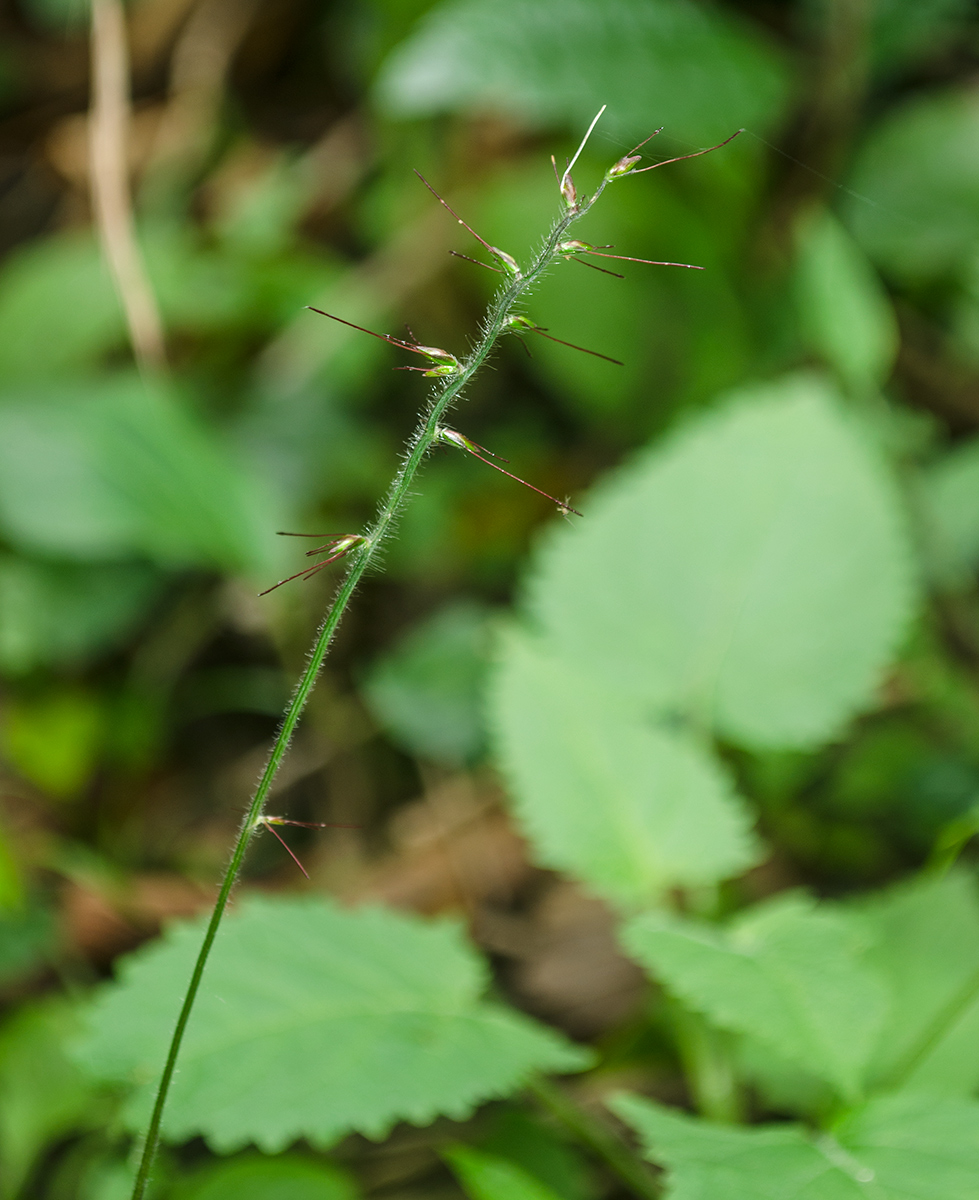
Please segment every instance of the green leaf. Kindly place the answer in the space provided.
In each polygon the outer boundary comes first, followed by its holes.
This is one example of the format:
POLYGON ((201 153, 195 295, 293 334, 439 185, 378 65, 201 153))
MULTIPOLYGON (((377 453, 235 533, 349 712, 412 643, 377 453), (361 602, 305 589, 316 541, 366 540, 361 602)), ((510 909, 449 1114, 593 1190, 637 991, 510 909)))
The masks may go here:
POLYGON ((720 763, 688 733, 643 719, 592 679, 525 634, 513 629, 505 638, 491 694, 491 711, 499 762, 509 782, 519 817, 543 863, 571 872, 608 897, 626 904, 647 904, 670 886, 709 883, 737 874, 754 862, 758 851, 749 831, 750 821, 720 763))
POLYGON ((869 1071, 876 1086, 905 1086, 934 1093, 971 1094, 979 1083, 979 898, 974 880, 958 871, 943 878, 924 878, 897 887, 859 906, 874 939, 866 954, 866 962, 886 979, 891 997, 887 1018, 869 1071))
POLYGON ((0 724, 0 746, 6 759, 16 771, 51 796, 67 798, 77 793, 91 777, 104 743, 106 725, 104 705, 96 694, 69 686, 36 696, 10 698, 0 724))
POLYGON ((917 0, 913 5, 901 0, 876 0, 872 7, 871 48, 873 63, 879 76, 889 74, 910 62, 934 56, 948 49, 951 42, 965 31, 973 11, 970 0, 917 0))
POLYGON ((684 0, 542 0, 450 0, 427 14, 411 37, 393 52, 382 68, 377 87, 382 104, 399 115, 414 116, 471 108, 500 110, 525 122, 588 122, 602 104, 608 104, 606 129, 644 137, 655 123, 665 123, 674 136, 704 142, 720 140, 742 125, 770 127, 777 119, 788 93, 787 70, 771 44, 757 29, 720 10, 684 0))
MULTIPOLYGON (((571 262, 559 264, 535 285, 530 312, 535 321, 569 341, 620 359, 621 368, 531 335, 523 341, 534 357, 530 360, 511 342, 510 352, 527 370, 542 376, 560 403, 591 423, 613 444, 633 444, 664 425, 664 404, 680 406, 689 395, 704 400, 750 373, 753 335, 732 269, 750 219, 746 210, 759 186, 757 159, 730 146, 715 161, 719 169, 694 190, 680 177, 657 171, 607 191, 581 230, 583 238, 599 245, 615 244, 633 256, 701 265, 703 272, 588 259, 626 276, 618 280, 571 262), (648 400, 650 377, 670 381, 655 407, 648 400)), ((504 169, 458 200, 457 206, 488 241, 527 261, 536 248, 540 229, 550 221, 554 205, 554 178, 542 163, 504 169)), ((598 177, 608 164, 609 151, 597 143, 578 160, 582 179, 598 177)), ((483 284, 489 297, 493 276, 460 266, 473 285, 483 284)))
POLYGON ((267 1158, 254 1154, 247 1154, 232 1160, 210 1165, 179 1185, 173 1192, 173 1200, 356 1200, 359 1193, 354 1181, 347 1173, 332 1165, 311 1161, 295 1155, 267 1158))
POLYGON ((926 537, 925 554, 930 573, 937 583, 945 587, 960 588, 967 585, 979 564, 979 439, 974 438, 957 447, 926 469, 921 480, 920 503, 926 537))
POLYGON ((859 242, 879 265, 902 280, 919 282, 947 275, 957 275, 979 249, 979 93, 972 87, 941 92, 925 91, 895 109, 873 130, 858 155, 849 186, 846 208, 848 222, 859 242))
POLYGON ((6 1200, 16 1195, 38 1155, 53 1141, 74 1130, 88 1128, 104 1119, 104 1107, 93 1094, 92 1085, 65 1053, 66 1042, 77 1030, 77 1015, 63 1003, 47 1003, 22 1010, 0 1030, 0 1197, 6 1200))
POLYGON ((868 704, 909 618, 913 595, 908 539, 894 486, 862 433, 846 415, 826 383, 803 375, 736 394, 732 401, 647 452, 585 500, 586 520, 558 528, 537 558, 528 587, 528 608, 556 652, 613 691, 665 713, 679 712, 741 743, 761 747, 802 747, 826 741, 854 713, 868 704))
POLYGON ((625 946, 672 992, 722 1027, 754 1036, 785 1058, 832 1084, 845 1098, 857 1098, 885 1019, 888 997, 882 978, 860 959, 867 936, 858 917, 843 913, 822 911, 801 897, 788 895, 746 911, 726 929, 653 911, 631 920, 623 932, 625 946))
POLYGON ((52 914, 41 906, 23 904, 21 894, 22 884, 8 847, 4 846, 1 852, 5 860, 0 868, 6 875, 2 885, 8 900, 14 899, 18 904, 0 912, 0 986, 4 986, 41 967, 56 945, 57 932, 52 914), (10 873, 12 866, 17 874, 10 873))
POLYGON ((126 637, 160 591, 160 574, 141 563, 82 564, 33 560, 0 554, 0 609, 4 613, 0 629, 0 670, 7 674, 23 674, 47 665, 72 665, 110 648, 126 637))
POLYGON ((106 263, 94 236, 73 234, 42 239, 21 248, 4 262, 0 277, 0 324, 6 330, 0 346, 0 380, 21 380, 56 377, 93 364, 106 349, 125 340, 125 321, 106 263))
MULTIPOLYGON (((397 1119, 425 1125, 441 1113, 462 1120, 481 1101, 514 1090, 534 1070, 573 1071, 588 1064, 588 1055, 524 1016, 479 1000, 487 982, 485 966, 463 941, 456 926, 377 909, 343 911, 321 900, 248 899, 222 926, 187 1033, 164 1120, 165 1137, 179 1141, 201 1133, 222 1154, 251 1141, 272 1154, 301 1137, 323 1145, 354 1129, 381 1138, 397 1119)), ((165 940, 131 956, 122 967, 120 983, 106 989, 90 1014, 90 1033, 81 1049, 82 1059, 97 1076, 138 1085, 125 1116, 133 1130, 144 1126, 171 1029, 204 928, 201 921, 174 927, 165 940)))
POLYGON ((167 392, 126 375, 94 385, 54 387, 0 403, 0 520, 12 539, 30 551, 72 558, 121 558, 142 554, 170 567, 202 563, 237 568, 269 564, 275 517, 261 508, 266 499, 238 471, 211 433, 167 392))
POLYGON ((471 1200, 560 1200, 559 1195, 521 1167, 505 1158, 466 1145, 458 1145, 443 1150, 442 1154, 460 1181, 471 1200))
POLYGON ((713 1125, 624 1093, 612 1099, 609 1107, 640 1133, 648 1158, 668 1168, 666 1200, 858 1200, 972 1200, 979 1188, 979 1104, 912 1095, 878 1098, 844 1118, 830 1133, 812 1134, 793 1124, 747 1128, 713 1125))
POLYGON ((488 655, 490 609, 473 602, 462 601, 443 608, 407 634, 368 671, 362 687, 365 700, 382 727, 409 752, 456 766, 476 758, 486 740, 483 695, 488 655))
POLYGON ((897 323, 883 287, 864 255, 845 230, 829 213, 824 212, 802 226, 796 273, 796 294, 803 326, 812 344, 838 372, 842 380, 858 394, 885 382, 892 368, 898 345, 897 323))

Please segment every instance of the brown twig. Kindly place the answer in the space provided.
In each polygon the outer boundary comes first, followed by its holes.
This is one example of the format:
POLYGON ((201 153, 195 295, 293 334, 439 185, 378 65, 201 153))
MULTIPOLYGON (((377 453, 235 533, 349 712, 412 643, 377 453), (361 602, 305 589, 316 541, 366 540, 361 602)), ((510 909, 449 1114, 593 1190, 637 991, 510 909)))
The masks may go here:
POLYGON ((92 93, 89 135, 90 172, 93 207, 106 259, 124 311, 134 356, 143 372, 160 372, 166 365, 162 322, 135 236, 128 176, 127 141, 130 117, 129 68, 124 15, 121 0, 92 0, 91 45, 92 93))

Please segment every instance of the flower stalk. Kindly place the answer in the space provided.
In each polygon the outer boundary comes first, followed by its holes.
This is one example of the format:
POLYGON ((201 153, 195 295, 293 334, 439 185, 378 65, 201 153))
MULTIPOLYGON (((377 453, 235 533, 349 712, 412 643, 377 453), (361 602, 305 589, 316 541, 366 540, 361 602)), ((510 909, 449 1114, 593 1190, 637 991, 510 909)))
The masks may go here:
MULTIPOLYGON (((503 334, 521 331, 544 332, 516 311, 525 296, 554 264, 566 259, 586 243, 569 244, 568 229, 589 212, 617 173, 610 168, 592 195, 580 198, 569 174, 602 112, 598 113, 559 182, 564 207, 532 263, 523 270, 510 255, 484 240, 423 180, 439 201, 491 254, 506 280, 488 310, 479 339, 469 356, 461 361, 446 351, 367 330, 362 331, 427 359, 427 367, 413 368, 434 379, 433 391, 406 448, 406 453, 370 528, 362 534, 345 534, 311 553, 326 552, 327 559, 290 578, 306 577, 341 557, 350 564, 315 638, 306 667, 289 702, 269 756, 243 820, 200 949, 174 1029, 143 1146, 131 1200, 143 1200, 160 1139, 162 1119, 181 1046, 214 941, 253 837, 262 830, 271 830, 285 819, 266 816, 265 807, 273 784, 343 616, 363 576, 370 569, 408 499, 420 467, 437 442, 449 442, 481 458, 477 445, 447 429, 444 420, 503 334)), ((565 503, 554 501, 563 513, 576 512, 565 503)), ((343 318, 323 314, 348 325, 343 318)))

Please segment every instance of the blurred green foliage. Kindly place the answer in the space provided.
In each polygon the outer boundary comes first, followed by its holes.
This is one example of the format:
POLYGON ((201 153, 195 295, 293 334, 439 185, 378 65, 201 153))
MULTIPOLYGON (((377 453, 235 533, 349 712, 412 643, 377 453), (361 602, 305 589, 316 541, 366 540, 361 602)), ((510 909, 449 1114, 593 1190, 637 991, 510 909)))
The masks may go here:
POLYGON ((623 1086, 647 1096, 610 1102, 662 1168, 666 1198, 897 1195, 965 1199, 979 1187, 979 914, 974 883, 979 804, 979 162, 976 11, 964 0, 790 0, 778 6, 685 0, 133 0, 127 5, 134 103, 129 155, 137 237, 166 333, 166 371, 137 374, 122 304, 91 219, 86 114, 89 4, 72 0, 6 0, 0 15, 0 1191, 4 1200, 123 1200, 131 1183, 130 1151, 172 1022, 199 922, 120 960, 168 922, 205 908, 244 800, 335 580, 329 569, 260 598, 255 594, 305 565, 308 544, 275 531, 339 536, 369 521, 426 392, 395 350, 304 310, 306 305, 462 355, 499 278, 447 253, 486 257, 411 174, 420 170, 488 241, 526 260, 559 204, 548 156, 561 165, 602 103, 609 107, 574 171, 583 187, 662 124, 644 163, 685 155, 745 130, 723 149, 615 184, 580 233, 608 253, 703 267, 701 271, 598 258, 560 264, 531 296, 526 314, 555 336, 624 361, 622 368, 533 336, 505 339, 457 415, 460 428, 586 516, 570 526, 539 496, 445 447, 431 458, 380 575, 363 585, 296 742, 274 808, 310 826, 277 826, 313 877, 307 886, 275 838, 260 839, 244 891, 310 888, 304 900, 248 897, 230 921, 179 1084, 157 1200, 263 1196, 601 1200, 627 1192, 581 1129, 568 1129, 519 1089, 530 1070, 583 1070, 582 1106, 623 1086), (320 893, 465 915, 469 935, 396 912, 348 912, 320 893))

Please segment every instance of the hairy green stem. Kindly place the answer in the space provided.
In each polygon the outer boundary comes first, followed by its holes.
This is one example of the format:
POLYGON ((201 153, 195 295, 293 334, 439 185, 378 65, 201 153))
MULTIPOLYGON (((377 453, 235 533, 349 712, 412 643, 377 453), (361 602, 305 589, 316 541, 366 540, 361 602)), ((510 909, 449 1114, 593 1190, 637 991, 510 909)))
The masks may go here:
POLYGON ((403 463, 391 485, 374 523, 351 556, 351 564, 317 635, 306 668, 289 703, 268 760, 242 824, 192 974, 177 1021, 162 1072, 132 1194, 132 1200, 143 1200, 159 1143, 162 1118, 182 1042, 212 946, 252 838, 264 819, 264 809, 270 790, 340 622, 360 580, 371 565, 408 498, 418 469, 438 438, 440 423, 487 357, 498 338, 508 329, 508 322, 522 296, 536 283, 559 255, 558 247, 569 227, 587 213, 606 187, 606 178, 590 198, 573 202, 553 227, 528 271, 513 278, 494 300, 483 327, 482 336, 457 373, 449 377, 431 399, 414 434, 409 441, 403 463))
POLYGON ((554 1116, 582 1143, 590 1148, 626 1185, 634 1194, 646 1200, 662 1200, 662 1188, 645 1163, 618 1137, 604 1124, 571 1100, 563 1090, 546 1079, 538 1077, 529 1083, 528 1089, 549 1112, 554 1116))

